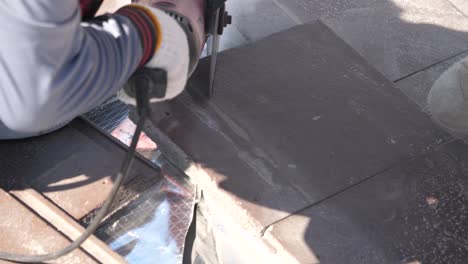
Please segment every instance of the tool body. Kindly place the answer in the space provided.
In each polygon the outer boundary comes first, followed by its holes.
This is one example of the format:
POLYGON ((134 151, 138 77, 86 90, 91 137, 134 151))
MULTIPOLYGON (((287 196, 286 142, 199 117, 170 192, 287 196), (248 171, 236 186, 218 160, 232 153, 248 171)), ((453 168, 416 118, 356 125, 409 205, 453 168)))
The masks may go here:
POLYGON ((217 54, 219 50, 219 36, 223 34, 224 27, 231 23, 231 16, 226 12, 225 5, 226 0, 142 0, 137 2, 147 4, 164 11, 176 20, 183 29, 187 35, 190 51, 189 76, 193 73, 201 56, 204 47, 209 38, 211 37, 210 47, 209 51, 211 55, 210 68, 209 83, 207 87, 201 87, 202 91, 208 98, 212 96, 214 88, 214 77, 216 65, 217 54))

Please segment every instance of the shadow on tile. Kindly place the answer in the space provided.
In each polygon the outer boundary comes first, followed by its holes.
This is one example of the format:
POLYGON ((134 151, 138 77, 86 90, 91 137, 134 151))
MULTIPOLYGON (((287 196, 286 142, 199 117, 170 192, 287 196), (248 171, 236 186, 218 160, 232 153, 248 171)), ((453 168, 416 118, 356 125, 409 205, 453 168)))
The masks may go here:
POLYGON ((330 26, 334 31, 388 78, 393 81, 441 61, 452 57, 468 49, 468 17, 446 0, 415 0, 411 1, 399 0, 378 1, 374 0, 341 0, 337 1, 309 0, 273 0, 285 10, 297 17, 303 22, 320 19, 330 26))
MULTIPOLYGON (((299 26, 252 44, 220 53, 215 96, 208 102, 185 93, 175 100, 153 106, 153 123, 195 163, 205 172, 205 176, 222 191, 230 195, 233 203, 238 205, 264 229, 293 215, 312 221, 302 228, 297 225, 288 226, 282 234, 293 242, 287 250, 294 252, 298 242, 305 240, 307 250, 314 251, 321 238, 310 237, 307 230, 312 227, 314 219, 301 210, 317 203, 327 206, 327 201, 338 194, 345 195, 361 187, 360 183, 378 175, 377 181, 381 180, 384 188, 393 186, 394 203, 384 197, 365 196, 362 200, 381 199, 385 209, 398 211, 411 191, 402 189, 410 179, 415 186, 425 183, 410 167, 404 177, 397 177, 388 171, 432 151, 452 139, 443 132, 403 94, 322 23, 318 22, 299 26)), ((427 253, 426 248, 408 247, 408 251, 400 252, 400 248, 394 248, 382 255, 371 255, 366 259, 356 259, 355 263, 369 263, 377 258, 383 263, 392 263, 395 259, 406 260, 414 254, 415 258, 427 253)), ((438 229, 421 237, 419 232, 411 232, 401 223, 395 222, 383 231, 391 233, 407 232, 411 243, 421 243, 432 235, 437 235, 438 229)), ((338 217, 344 220, 335 224, 353 228, 353 215, 346 210, 354 210, 354 204, 348 208, 341 208, 329 218, 338 217)), ((383 246, 364 239, 361 245, 371 254, 378 253, 383 246)), ((370 211, 368 224, 380 226, 381 211, 370 211)), ((441 247, 437 248, 437 254, 444 255, 458 250, 450 240, 447 252, 441 247)), ((468 218, 468 210, 455 210, 457 217, 468 218)), ((465 177, 466 170, 447 178, 450 185, 455 177, 465 177)), ((365 228, 351 230, 364 237, 368 235, 365 228)), ((333 259, 332 252, 320 251, 322 258, 333 259)), ((385 240, 385 233, 375 233, 375 241, 385 240)), ((447 195, 445 203, 456 202, 457 196, 447 195)), ((164 150, 165 141, 155 137, 166 155, 172 155, 164 150)), ((333 232, 334 224, 323 229, 324 233, 333 232)), ((207 63, 202 61, 198 70, 206 70, 207 63)), ((189 84, 193 88, 204 84, 193 81, 189 84)), ((418 204, 413 202, 406 209, 411 211, 418 204)), ((302 262, 308 263, 306 257, 298 255, 302 262)), ((230 212, 229 204, 225 204, 224 212, 230 212)), ((391 242, 399 243, 400 237, 396 236, 391 242)), ((345 243, 338 239, 332 243, 345 243)), ((455 163, 447 163, 444 169, 455 163)), ((435 172, 437 177, 444 172, 435 172)), ((416 218, 425 216, 417 213, 416 218)), ((431 175, 430 166, 426 171, 431 175)), ((172 159, 180 161, 180 156, 172 159)), ((272 233, 279 238, 281 234, 272 233)), ((232 217, 241 217, 233 213, 232 217)))

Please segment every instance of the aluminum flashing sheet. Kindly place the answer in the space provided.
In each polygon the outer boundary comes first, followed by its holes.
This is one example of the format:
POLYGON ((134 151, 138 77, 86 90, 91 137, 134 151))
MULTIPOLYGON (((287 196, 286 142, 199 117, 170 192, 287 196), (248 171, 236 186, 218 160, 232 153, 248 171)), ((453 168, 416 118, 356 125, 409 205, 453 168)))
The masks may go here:
POLYGON ((121 210, 115 213, 97 232, 97 236, 107 243, 113 249, 120 254, 124 256, 129 263, 182 263, 182 259, 185 240, 189 225, 192 221, 192 216, 194 204, 193 199, 193 193, 185 187, 176 185, 167 181, 163 181, 154 186, 141 195, 135 200, 121 210))
MULTIPOLYGON (((143 132, 136 150, 156 165, 161 166, 163 178, 151 181, 144 177, 137 177, 124 188, 119 194, 119 199, 126 205, 114 213, 97 232, 98 236, 108 243, 110 247, 124 256, 129 263, 165 263, 169 264, 176 263, 182 263, 182 259, 187 233, 192 220, 195 201, 195 189, 186 176, 166 162, 155 142, 150 139, 143 132)), ((94 109, 85 115, 87 119, 99 128, 124 144, 129 146, 136 124, 129 118, 133 108, 128 106, 117 100, 110 101, 94 109)), ((90 218, 84 221, 89 222, 90 218)))

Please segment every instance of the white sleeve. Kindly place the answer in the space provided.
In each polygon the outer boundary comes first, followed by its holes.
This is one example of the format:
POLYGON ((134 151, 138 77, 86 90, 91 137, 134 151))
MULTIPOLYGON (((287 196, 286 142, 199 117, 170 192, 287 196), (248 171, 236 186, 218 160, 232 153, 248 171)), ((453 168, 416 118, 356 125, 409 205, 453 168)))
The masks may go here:
POLYGON ((0 98, 0 139, 30 137, 55 128, 98 105, 114 94, 137 68, 142 56, 141 40, 135 27, 127 17, 120 15, 110 15, 88 23, 82 23, 78 0, 17 0, 11 1, 3 0, 0 6, 0 98))

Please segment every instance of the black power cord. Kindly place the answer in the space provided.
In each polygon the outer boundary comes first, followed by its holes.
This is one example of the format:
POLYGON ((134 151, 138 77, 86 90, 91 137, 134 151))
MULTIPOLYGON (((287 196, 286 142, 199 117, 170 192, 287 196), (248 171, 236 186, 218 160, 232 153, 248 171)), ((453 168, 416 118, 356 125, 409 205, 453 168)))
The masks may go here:
POLYGON ((144 124, 150 112, 149 107, 149 92, 148 85, 150 84, 145 82, 149 80, 145 78, 138 78, 138 80, 134 83, 135 95, 137 103, 137 108, 139 119, 129 148, 126 154, 126 156, 116 177, 111 191, 107 199, 97 213, 93 220, 83 233, 75 240, 70 244, 62 249, 55 252, 39 255, 28 255, 14 254, 7 252, 0 252, 0 260, 4 260, 23 263, 38 263, 56 259, 66 255, 76 249, 94 233, 101 223, 102 220, 106 215, 115 198, 117 193, 121 186, 123 181, 127 176, 133 163, 138 141, 144 126, 144 124))

